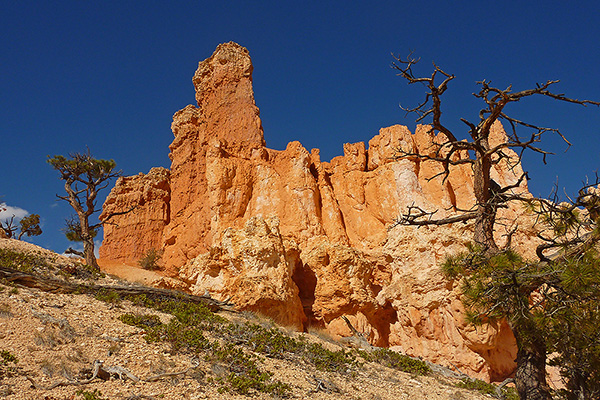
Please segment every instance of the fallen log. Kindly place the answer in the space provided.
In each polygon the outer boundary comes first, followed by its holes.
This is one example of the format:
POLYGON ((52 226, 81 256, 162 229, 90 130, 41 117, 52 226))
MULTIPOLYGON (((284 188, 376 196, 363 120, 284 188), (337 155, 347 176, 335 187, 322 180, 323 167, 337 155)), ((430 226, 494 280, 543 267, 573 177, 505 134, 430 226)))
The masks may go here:
POLYGON ((156 288, 138 285, 127 286, 123 285, 105 285, 74 283, 48 276, 42 276, 5 267, 0 267, 0 279, 18 287, 35 288, 46 292, 55 293, 80 294, 90 294, 94 295, 101 291, 112 291, 122 296, 129 296, 144 295, 153 300, 170 300, 179 301, 196 304, 202 304, 208 307, 212 312, 221 310, 230 311, 234 311, 233 304, 216 300, 207 295, 197 296, 175 290, 156 288))
POLYGON ((56 382, 48 386, 39 385, 30 375, 25 375, 25 378, 31 383, 34 388, 42 390, 51 390, 57 387, 62 386, 76 385, 77 386, 88 384, 95 380, 97 378, 104 380, 108 380, 112 377, 116 377, 121 380, 124 380, 124 375, 135 383, 142 382, 155 382, 161 379, 183 375, 195 370, 199 367, 199 363, 192 361, 192 366, 182 371, 158 374, 144 379, 141 379, 122 366, 103 366, 104 362, 100 360, 94 360, 91 378, 81 381, 73 380, 56 382))

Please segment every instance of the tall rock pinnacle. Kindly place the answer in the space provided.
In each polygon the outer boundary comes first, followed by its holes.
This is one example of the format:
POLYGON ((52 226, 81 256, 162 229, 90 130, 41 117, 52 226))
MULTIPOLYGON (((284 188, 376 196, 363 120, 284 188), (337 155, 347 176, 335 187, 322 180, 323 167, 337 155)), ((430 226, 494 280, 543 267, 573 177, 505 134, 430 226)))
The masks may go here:
POLYGON ((198 68, 194 74, 193 81, 196 91, 196 100, 206 126, 206 131, 209 136, 224 140, 231 144, 237 143, 242 144, 246 147, 256 147, 265 145, 258 107, 256 107, 252 88, 252 76, 253 66, 247 49, 233 42, 219 45, 211 57, 199 63, 198 68))
MULTIPOLYGON (((414 134, 400 124, 381 129, 368 143, 344 143, 344 155, 322 163, 318 149, 308 151, 296 140, 280 151, 265 147, 262 127, 252 89, 252 65, 247 49, 233 42, 219 45, 213 55, 200 63, 193 77, 197 105, 189 105, 173 115, 170 171, 155 169, 148 174, 119 180, 104 204, 104 214, 135 208, 133 212, 115 217, 106 228, 100 258, 134 264, 150 248, 164 251, 162 259, 167 277, 157 284, 231 301, 241 310, 257 311, 296 329, 322 328, 335 335, 351 336, 343 315, 375 345, 386 346, 448 366, 455 366, 475 377, 502 380, 513 372, 516 349, 514 336, 506 324, 490 324, 477 330, 464 321, 458 282, 448 282, 438 269, 445 256, 464 250, 464 241, 472 236, 472 225, 460 223, 442 227, 395 226, 395 219, 412 204, 443 217, 474 206, 473 173, 467 164, 452 166, 447 180, 442 179, 440 163, 411 157, 397 158, 399 147, 411 153, 428 154, 432 143, 445 139, 432 133, 429 126, 418 125, 414 134)), ((512 245, 527 256, 532 252, 532 220, 521 207, 499 209, 498 220, 519 223, 519 229, 512 237, 512 245)), ((503 186, 517 182, 522 173, 515 154, 507 148, 504 159, 493 166, 492 178, 503 186)), ((500 123, 494 125, 492 141, 505 135, 500 123)), ((495 232, 499 244, 506 240, 504 230, 495 232)), ((525 182, 514 190, 527 193, 525 182)))

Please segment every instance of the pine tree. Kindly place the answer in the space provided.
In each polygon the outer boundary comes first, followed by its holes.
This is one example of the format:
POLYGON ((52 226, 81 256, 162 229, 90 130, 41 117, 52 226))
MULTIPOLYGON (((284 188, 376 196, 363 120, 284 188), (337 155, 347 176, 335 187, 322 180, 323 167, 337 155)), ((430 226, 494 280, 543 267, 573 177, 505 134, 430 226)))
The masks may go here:
MULTIPOLYGON (((97 159, 92 156, 89 152, 71 154, 69 158, 59 155, 49 158, 47 162, 60 173, 61 179, 65 181, 66 196, 57 195, 58 198, 68 202, 76 212, 79 225, 77 234, 83 243, 84 247, 83 255, 88 266, 96 270, 99 269, 94 252, 94 238, 102 223, 90 224, 89 218, 96 212, 96 200, 99 191, 107 187, 112 179, 121 175, 121 171, 115 171, 116 163, 112 160, 97 159)), ((125 213, 126 211, 110 215, 104 220, 105 224, 112 216, 125 213)))

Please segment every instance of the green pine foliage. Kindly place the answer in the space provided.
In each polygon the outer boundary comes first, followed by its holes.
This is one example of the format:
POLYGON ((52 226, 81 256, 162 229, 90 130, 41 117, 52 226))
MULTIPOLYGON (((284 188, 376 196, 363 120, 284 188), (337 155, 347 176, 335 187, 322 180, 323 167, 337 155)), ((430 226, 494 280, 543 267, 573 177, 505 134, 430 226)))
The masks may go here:
MULTIPOLYGON (((482 250, 470 245, 468 251, 447 258, 440 268, 448 279, 462 279, 463 302, 466 308, 466 320, 474 324, 493 323, 505 318, 524 346, 542 339, 548 354, 555 354, 549 363, 559 367, 566 387, 561 393, 567 400, 600 398, 600 288, 600 254, 592 247, 564 256, 557 257, 551 262, 534 262, 525 260, 512 250, 504 250, 492 255, 485 255, 482 250)), ((567 224, 558 223, 558 232, 563 232, 567 224)))
POLYGON ((463 300, 467 309, 467 319, 472 323, 479 324, 508 317, 512 322, 518 323, 519 319, 529 317, 521 311, 526 309, 529 313, 529 296, 536 287, 533 281, 540 273, 534 265, 523 260, 518 254, 511 250, 504 250, 489 257, 481 248, 474 246, 469 246, 469 251, 447 258, 442 267, 442 271, 448 279, 456 279, 462 276, 462 292, 464 296, 463 300))
MULTIPOLYGON (((81 242, 83 241, 80 222, 76 216, 70 216, 65 222, 65 227, 63 230, 67 239, 73 242, 81 242)), ((96 237, 98 233, 98 229, 90 229, 89 234, 92 239, 96 237)))
POLYGON ((18 239, 21 239, 22 236, 25 235, 29 237, 34 236, 38 236, 42 234, 42 230, 39 225, 40 223, 40 216, 37 214, 32 214, 23 218, 19 222, 21 227, 20 232, 18 239))

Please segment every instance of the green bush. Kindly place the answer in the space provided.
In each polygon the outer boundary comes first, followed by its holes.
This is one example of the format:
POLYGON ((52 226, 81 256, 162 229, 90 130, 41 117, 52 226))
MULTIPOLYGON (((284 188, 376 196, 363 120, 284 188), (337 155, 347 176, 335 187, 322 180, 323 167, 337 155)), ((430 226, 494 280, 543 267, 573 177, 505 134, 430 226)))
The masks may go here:
POLYGON ((139 261, 138 263, 141 268, 148 270, 157 270, 161 269, 159 262, 162 256, 162 252, 154 249, 149 249, 145 254, 139 261))
POLYGON ((297 353, 302 351, 304 344, 284 334, 278 329, 273 327, 269 329, 256 324, 246 322, 243 324, 228 324, 225 328, 218 331, 235 342, 243 343, 253 351, 263 354, 268 357, 283 359, 286 353, 297 353))
POLYGON ((120 294, 113 290, 109 290, 102 288, 97 291, 95 297, 97 300, 112 304, 119 304, 122 300, 120 294))
POLYGON ((37 254, 20 252, 13 250, 4 248, 0 248, 0 267, 15 269, 24 272, 31 272, 34 268, 39 267, 50 269, 55 269, 52 265, 48 263, 44 257, 37 254))
POLYGON ((16 371, 16 364, 18 363, 18 359, 13 354, 6 350, 0 350, 0 379, 6 376, 12 376, 16 371))
POLYGON ((83 400, 106 400, 100 396, 103 394, 97 389, 95 389, 91 392, 81 389, 76 392, 76 394, 82 396, 83 400))
POLYGON ((145 329, 153 327, 161 324, 160 318, 156 315, 144 314, 122 314, 119 318, 123 323, 145 329))
POLYGON ((427 375, 432 371, 427 364, 420 360, 409 357, 409 356, 398 353, 386 348, 379 348, 372 352, 358 352, 366 361, 377 362, 390 368, 396 369, 405 372, 420 375, 427 375))
POLYGON ((226 323, 228 321, 224 318, 219 316, 212 312, 206 305, 199 303, 193 303, 187 302, 183 299, 179 301, 169 299, 165 300, 154 300, 145 295, 126 297, 136 305, 154 309, 166 313, 174 315, 179 321, 187 325, 191 325, 203 323, 209 325, 226 323))
MULTIPOLYGON (((497 386, 493 384, 485 382, 481 380, 477 379, 463 378, 460 382, 455 385, 458 387, 463 388, 471 390, 475 390, 483 394, 492 395, 490 396, 497 397, 497 386)), ((519 400, 519 396, 514 388, 509 388, 505 387, 501 389, 501 391, 504 399, 509 400, 519 400)))
POLYGON ((328 350, 318 343, 311 343, 306 346, 304 358, 309 361, 319 370, 333 372, 345 372, 350 367, 356 365, 356 360, 354 355, 349 351, 347 352, 343 350, 333 351, 328 350))
POLYGON ((227 365, 230 371, 226 378, 217 380, 223 384, 219 391, 233 391, 243 395, 251 395, 253 390, 259 392, 272 394, 281 397, 286 397, 291 390, 290 386, 281 382, 276 380, 272 380, 272 373, 261 371, 257 364, 256 356, 247 353, 241 348, 230 343, 222 345, 215 344, 211 352, 206 358, 210 361, 216 361, 227 365))

